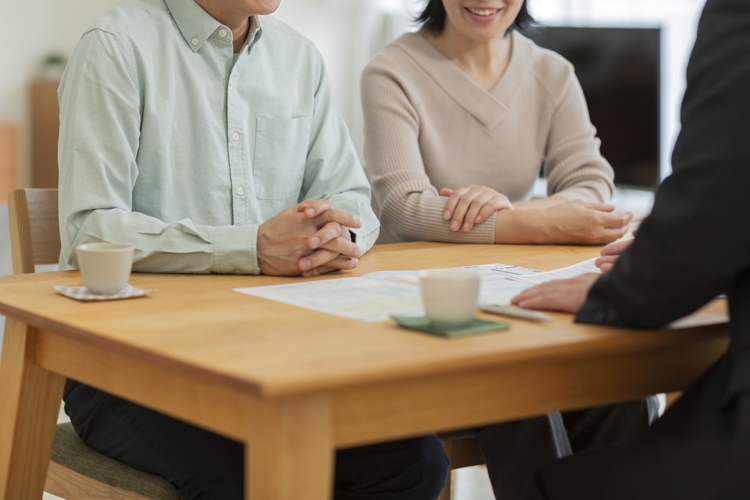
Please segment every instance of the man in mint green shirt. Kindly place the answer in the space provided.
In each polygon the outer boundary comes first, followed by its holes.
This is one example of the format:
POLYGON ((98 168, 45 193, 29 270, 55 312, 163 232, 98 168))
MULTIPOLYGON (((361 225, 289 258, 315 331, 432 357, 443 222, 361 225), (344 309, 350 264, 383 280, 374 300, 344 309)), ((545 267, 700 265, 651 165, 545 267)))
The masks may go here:
MULTIPOLYGON (((264 16, 275 11, 280 0, 142 0, 116 8, 101 18, 81 38, 60 85, 61 125, 59 148, 60 184, 61 268, 76 268, 75 246, 99 240, 134 245, 136 272, 235 273, 308 276, 357 266, 357 259, 373 245, 380 226, 370 207, 370 189, 342 121, 335 111, 322 59, 312 43, 276 19, 264 16)), ((243 445, 70 380, 65 389, 66 410, 78 434, 95 450, 132 466, 167 478, 188 499, 242 500, 243 496, 243 445)), ((338 500, 435 500, 444 484, 448 463, 438 438, 433 436, 337 451, 334 497, 338 500)))
MULTIPOLYGON (((61 122, 60 147, 60 222, 62 230, 62 268, 77 267, 74 248, 79 244, 97 241, 125 243, 135 246, 134 270, 147 272, 309 274, 356 266, 356 259, 373 245, 380 226, 370 207, 370 189, 343 122, 335 111, 323 60, 311 42, 273 18, 245 17, 240 29, 218 21, 193 1, 145 1, 112 11, 94 24, 80 41, 60 86, 61 122), (330 204, 335 210, 312 220, 290 208, 305 200, 318 200, 316 216, 330 204), (306 240, 324 227, 317 248, 306 240)), ((227 6, 265 2, 226 0, 227 6)), ((229 10, 216 1, 221 17, 229 10)))

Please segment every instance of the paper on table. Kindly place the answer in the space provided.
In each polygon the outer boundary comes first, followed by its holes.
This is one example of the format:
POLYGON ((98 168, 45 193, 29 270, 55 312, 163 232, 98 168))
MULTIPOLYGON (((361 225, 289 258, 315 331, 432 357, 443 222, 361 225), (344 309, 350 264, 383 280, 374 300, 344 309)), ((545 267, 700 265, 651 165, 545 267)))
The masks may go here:
POLYGON ((360 277, 352 277, 317 281, 236 289, 235 291, 339 316, 365 321, 377 321, 389 318, 387 311, 397 311, 397 314, 406 314, 422 310, 418 287, 393 281, 383 281, 360 277))
POLYGON ((597 258, 593 258, 574 265, 547 272, 542 272, 535 274, 519 276, 518 279, 536 284, 538 284, 554 280, 561 280, 573 278, 588 273, 601 274, 600 269, 596 267, 594 263, 597 258))
MULTIPOLYGON (((276 285, 234 289, 239 292, 325 313, 366 322, 387 320, 391 315, 414 316, 424 315, 419 286, 419 271, 382 271, 368 274, 361 277, 341 278, 276 285)), ((503 264, 463 267, 478 272, 481 277, 479 304, 508 304, 512 297, 537 283, 536 278, 549 273, 503 264)))

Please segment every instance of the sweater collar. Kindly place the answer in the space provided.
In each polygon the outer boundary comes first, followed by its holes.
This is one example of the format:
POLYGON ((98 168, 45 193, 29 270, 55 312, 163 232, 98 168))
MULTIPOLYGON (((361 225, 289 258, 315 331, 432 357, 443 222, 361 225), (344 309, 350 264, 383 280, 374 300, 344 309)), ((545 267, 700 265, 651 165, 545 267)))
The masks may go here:
POLYGON ((530 40, 514 31, 511 35, 513 39, 510 61, 502 77, 492 90, 488 92, 475 83, 467 74, 435 48, 423 37, 417 33, 410 33, 402 37, 399 42, 407 51, 421 68, 446 92, 449 97, 486 127, 492 129, 503 121, 514 99, 520 91, 531 66, 532 48, 530 40))

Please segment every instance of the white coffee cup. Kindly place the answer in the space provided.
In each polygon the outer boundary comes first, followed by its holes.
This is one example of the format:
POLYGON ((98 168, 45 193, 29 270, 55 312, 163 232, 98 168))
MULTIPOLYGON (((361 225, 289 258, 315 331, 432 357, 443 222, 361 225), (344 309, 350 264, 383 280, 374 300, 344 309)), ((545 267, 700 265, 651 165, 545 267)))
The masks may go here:
POLYGON ((103 295, 114 295, 124 288, 128 281, 132 267, 134 247, 128 245, 111 243, 91 243, 80 245, 76 247, 78 264, 84 284, 92 293, 103 295))
POLYGON ((453 328, 463 326, 471 322, 476 312, 480 281, 480 275, 474 271, 463 269, 448 269, 423 272, 420 277, 421 292, 426 316, 435 327, 442 328, 453 328))

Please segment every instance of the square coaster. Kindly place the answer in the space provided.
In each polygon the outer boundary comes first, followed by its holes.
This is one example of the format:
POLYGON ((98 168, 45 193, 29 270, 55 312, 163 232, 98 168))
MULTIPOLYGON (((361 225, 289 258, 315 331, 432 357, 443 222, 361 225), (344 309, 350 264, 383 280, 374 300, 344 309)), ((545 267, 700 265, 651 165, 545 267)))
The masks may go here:
POLYGON ((54 287, 57 292, 67 297, 81 301, 92 301, 115 300, 140 297, 150 293, 154 289, 141 289, 127 285, 116 294, 106 295, 95 294, 87 289, 85 286, 72 287, 56 285, 54 287))
POLYGON ((509 329, 510 325, 507 323, 488 321, 475 318, 468 324, 457 328, 440 328, 433 326, 427 317, 418 317, 398 316, 394 315, 390 317, 399 325, 406 328, 431 334, 446 337, 457 337, 479 333, 509 329))

